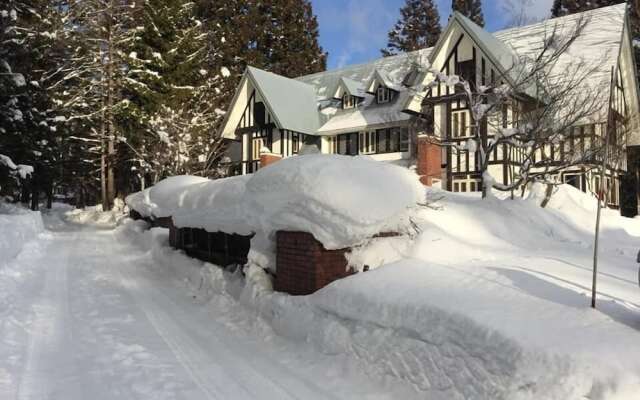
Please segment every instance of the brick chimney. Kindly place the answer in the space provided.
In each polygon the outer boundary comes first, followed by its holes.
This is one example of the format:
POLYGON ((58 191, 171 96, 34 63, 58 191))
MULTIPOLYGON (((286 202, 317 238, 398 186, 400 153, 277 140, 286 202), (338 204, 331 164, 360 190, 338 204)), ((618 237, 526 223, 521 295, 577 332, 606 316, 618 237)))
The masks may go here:
POLYGON ((261 150, 260 155, 260 168, 263 168, 278 161, 282 158, 282 155, 274 153, 273 153, 269 150, 265 148, 261 150))
POLYGON ((441 146, 438 140, 433 136, 421 134, 423 135, 418 135, 417 142, 417 172, 420 177, 420 181, 427 186, 431 186, 434 179, 441 179, 441 166, 442 162, 441 157, 441 146))

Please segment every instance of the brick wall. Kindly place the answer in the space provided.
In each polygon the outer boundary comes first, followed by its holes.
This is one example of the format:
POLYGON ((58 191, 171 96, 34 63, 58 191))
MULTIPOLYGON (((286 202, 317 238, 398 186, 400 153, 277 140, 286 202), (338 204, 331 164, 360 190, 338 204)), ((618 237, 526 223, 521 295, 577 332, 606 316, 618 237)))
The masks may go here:
POLYGON ((310 294, 336 280, 352 274, 353 272, 347 270, 347 261, 344 254, 350 249, 327 250, 310 233, 302 232, 277 231, 277 245, 275 290, 288 293, 292 295, 305 295, 310 294))
POLYGON ((441 147, 440 145, 433 136, 422 135, 418 136, 417 149, 417 172, 423 185, 431 186, 434 179, 440 180, 442 176, 441 163, 442 165, 441 154, 441 147))
POLYGON ((282 158, 282 156, 278 154, 270 153, 265 152, 260 154, 260 168, 263 168, 278 161, 282 158))

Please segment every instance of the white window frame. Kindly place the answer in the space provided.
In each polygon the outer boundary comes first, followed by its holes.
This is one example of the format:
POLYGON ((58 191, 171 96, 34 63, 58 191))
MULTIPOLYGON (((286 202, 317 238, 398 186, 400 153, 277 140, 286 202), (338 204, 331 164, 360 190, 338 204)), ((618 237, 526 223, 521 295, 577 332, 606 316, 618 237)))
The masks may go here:
POLYGON ((343 109, 350 109, 355 107, 355 97, 345 92, 342 97, 342 105, 343 109))
POLYGON ((390 90, 384 86, 383 85, 379 85, 377 89, 377 103, 379 104, 388 103, 390 100, 390 90))
POLYGON ((376 151, 376 142, 375 144, 376 136, 376 131, 360 131, 359 134, 359 154, 374 154, 376 151), (366 142, 368 138, 368 143, 366 142))
POLYGON ((467 138, 472 136, 471 129, 471 119, 469 110, 465 109, 466 110, 455 110, 451 112, 451 121, 450 119, 451 127, 451 138, 467 138), (460 122, 458 124, 454 124, 454 121, 459 121, 463 121, 463 119, 458 119, 458 115, 464 116, 464 122, 465 120, 464 128, 465 132, 461 132, 460 122))

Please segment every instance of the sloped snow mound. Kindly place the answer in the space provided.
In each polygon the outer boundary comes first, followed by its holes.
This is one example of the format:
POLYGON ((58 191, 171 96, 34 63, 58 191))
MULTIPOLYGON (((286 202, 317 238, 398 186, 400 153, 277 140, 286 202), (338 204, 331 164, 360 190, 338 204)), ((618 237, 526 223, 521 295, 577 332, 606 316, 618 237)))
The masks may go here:
POLYGON ((7 263, 18 255, 27 241, 35 239, 38 234, 44 231, 44 226, 40 212, 34 212, 27 209, 0 201, 0 267, 7 263))

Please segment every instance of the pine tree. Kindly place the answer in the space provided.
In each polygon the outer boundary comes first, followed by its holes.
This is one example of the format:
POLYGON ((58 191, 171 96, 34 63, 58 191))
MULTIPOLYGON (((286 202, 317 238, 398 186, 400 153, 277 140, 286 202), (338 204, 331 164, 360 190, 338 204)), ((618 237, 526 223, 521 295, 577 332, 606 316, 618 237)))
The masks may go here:
POLYGON ((23 201, 27 201, 30 195, 32 209, 38 208, 38 194, 42 191, 46 191, 51 201, 53 185, 58 173, 60 164, 59 149, 61 142, 61 133, 55 108, 53 90, 57 73, 61 70, 60 45, 58 34, 61 27, 61 2, 52 0, 11 1, 2 6, 0 10, 0 95, 0 148, 21 163, 30 165, 35 169, 28 182, 23 182, 23 201), (28 183, 29 188, 24 187, 28 183))
POLYGON ((382 56, 388 56, 396 54, 400 52, 406 52, 434 46, 441 34, 440 19, 438 11, 432 0, 407 0, 405 5, 400 9, 401 17, 397 22, 392 30, 388 34, 388 41, 387 48, 381 50, 382 56))
POLYGON ((481 2, 480 0, 452 0, 452 10, 457 11, 461 13, 467 17, 472 21, 478 25, 484 28, 484 21, 481 2))
POLYGON ((554 0, 551 11, 552 17, 557 17, 576 13, 607 6, 624 3, 626 0, 554 0))

